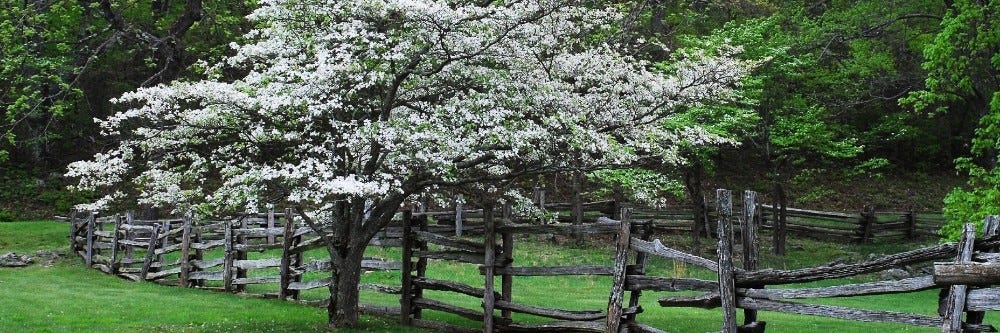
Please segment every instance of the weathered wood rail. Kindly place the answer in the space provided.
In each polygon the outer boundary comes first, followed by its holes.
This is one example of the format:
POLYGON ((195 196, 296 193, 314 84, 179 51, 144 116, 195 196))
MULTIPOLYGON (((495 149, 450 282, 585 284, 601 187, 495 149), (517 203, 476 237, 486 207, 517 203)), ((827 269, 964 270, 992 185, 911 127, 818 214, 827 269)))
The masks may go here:
MULTIPOLYGON (((874 206, 869 205, 857 213, 828 212, 804 209, 786 208, 786 231, 791 234, 819 239, 860 243, 872 243, 878 241, 891 241, 903 239, 913 239, 921 237, 936 236, 938 229, 946 222, 936 214, 911 210, 903 211, 877 211, 874 206)), ((760 219, 759 225, 765 229, 773 229, 776 218, 776 208, 766 204, 758 204, 756 218, 760 219)))

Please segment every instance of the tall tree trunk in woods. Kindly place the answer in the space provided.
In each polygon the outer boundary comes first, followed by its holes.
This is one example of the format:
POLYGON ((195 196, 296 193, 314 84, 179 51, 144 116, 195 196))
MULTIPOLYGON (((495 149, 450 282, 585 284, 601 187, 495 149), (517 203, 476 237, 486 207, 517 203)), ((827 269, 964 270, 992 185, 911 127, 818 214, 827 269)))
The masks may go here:
POLYGON ((693 224, 692 227, 692 252, 699 255, 700 249, 700 240, 706 228, 706 223, 707 219, 705 217, 707 210, 702 189, 702 185, 704 173, 704 167, 699 158, 691 158, 692 163, 686 168, 684 175, 685 186, 692 211, 693 224))
POLYGON ((160 210, 158 207, 150 206, 143 206, 140 210, 139 214, 139 218, 145 220, 155 220, 159 219, 160 215, 160 210))
POLYGON ((777 255, 785 255, 786 251, 787 221, 787 200, 783 184, 779 181, 776 178, 773 183, 773 194, 775 198, 774 230, 773 231, 773 253, 777 255))
POLYGON ((787 208, 787 200, 784 186, 783 177, 781 172, 784 165, 784 160, 779 152, 776 152, 772 143, 771 130, 774 123, 774 116, 770 109, 766 108, 759 109, 761 120, 761 138, 763 154, 764 167, 769 173, 769 177, 772 184, 772 194, 774 202, 773 213, 773 229, 772 250, 774 254, 780 255, 784 255, 786 251, 786 246, 787 222, 786 218, 787 208))
POLYGON ((654 0, 650 2, 651 10, 651 14, 649 18, 649 25, 650 29, 653 34, 666 34, 666 28, 663 22, 666 17, 665 0, 654 0))

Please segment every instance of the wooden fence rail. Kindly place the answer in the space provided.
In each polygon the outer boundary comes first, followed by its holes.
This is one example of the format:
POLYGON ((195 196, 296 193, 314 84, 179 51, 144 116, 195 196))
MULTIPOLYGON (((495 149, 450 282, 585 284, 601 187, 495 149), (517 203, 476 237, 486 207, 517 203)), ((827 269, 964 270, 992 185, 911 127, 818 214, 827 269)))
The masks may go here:
MULTIPOLYGON (((946 221, 932 213, 912 211, 899 212, 887 211, 876 211, 874 206, 869 205, 857 213, 827 212, 803 209, 787 208, 787 229, 789 233, 813 238, 862 243, 872 243, 878 240, 889 241, 937 235, 937 231, 946 221)), ((772 205, 760 204, 757 208, 762 227, 766 229, 772 229, 775 220, 776 210, 772 205)))

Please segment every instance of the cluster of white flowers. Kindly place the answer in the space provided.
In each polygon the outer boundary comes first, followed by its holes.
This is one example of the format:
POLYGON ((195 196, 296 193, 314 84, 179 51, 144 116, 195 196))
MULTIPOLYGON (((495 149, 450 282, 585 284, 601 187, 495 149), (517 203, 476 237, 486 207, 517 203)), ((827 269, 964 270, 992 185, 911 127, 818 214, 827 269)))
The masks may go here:
MULTIPOLYGON (((98 190, 137 188, 143 202, 183 207, 200 204, 231 208, 262 205, 276 193, 289 201, 322 208, 337 200, 375 200, 388 195, 409 194, 435 185, 508 177, 524 170, 625 164, 647 155, 658 155, 670 162, 680 161, 672 147, 681 142, 708 145, 729 142, 697 127, 674 129, 659 125, 683 107, 727 98, 749 67, 727 56, 698 55, 678 60, 669 73, 654 72, 649 65, 592 40, 609 29, 622 15, 611 9, 594 9, 563 0, 531 0, 487 3, 457 0, 264 0, 250 18, 259 23, 228 61, 215 69, 235 68, 246 76, 229 81, 216 77, 139 89, 116 100, 130 109, 101 121, 105 134, 127 138, 113 151, 71 165, 68 175, 79 178, 78 188, 98 190)), ((87 209, 109 204, 123 195, 112 191, 87 209)))

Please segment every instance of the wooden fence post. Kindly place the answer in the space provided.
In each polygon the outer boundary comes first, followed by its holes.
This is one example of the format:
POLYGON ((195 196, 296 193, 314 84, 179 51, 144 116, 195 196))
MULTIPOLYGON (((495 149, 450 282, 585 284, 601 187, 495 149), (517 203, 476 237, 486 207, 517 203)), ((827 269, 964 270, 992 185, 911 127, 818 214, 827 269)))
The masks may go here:
POLYGON ((184 216, 183 222, 180 264, 180 270, 179 274, 180 284, 183 287, 189 287, 189 280, 191 265, 191 258, 190 254, 192 234, 193 213, 189 212, 184 216))
POLYGON ((718 232, 718 246, 717 250, 718 260, 718 274, 719 290, 721 305, 723 312, 723 332, 728 333, 737 333, 734 270, 732 256, 732 204, 731 191, 722 189, 718 189, 717 194, 718 232))
MULTIPOLYGON (((193 225, 192 242, 195 243, 202 243, 202 234, 203 228, 194 229, 193 225)), ((204 261, 204 250, 200 247, 195 249, 193 260, 204 261)), ((193 285, 197 287, 204 287, 206 280, 202 279, 198 279, 193 282, 193 285)), ((202 271, 204 270, 195 266, 193 264, 190 270, 193 272, 198 271, 202 271)))
MULTIPOLYGON (((942 333, 957 333, 962 331, 962 316, 965 308, 968 286, 964 285, 952 285, 944 304, 943 322, 941 330, 942 333)), ((975 227, 971 224, 965 224, 962 236, 958 245, 957 250, 956 262, 963 263, 971 262, 975 237, 975 227)))
MULTIPOLYGON (((303 265, 304 261, 304 251, 299 251, 295 253, 294 258, 292 258, 292 267, 299 267, 303 265)), ((292 223, 294 226, 294 216, 292 208, 286 208, 285 213, 287 217, 286 223, 292 223)), ((293 246, 297 246, 301 245, 304 236, 302 234, 293 236, 293 246)), ((300 299, 301 290, 294 290, 291 294, 292 298, 296 300, 300 299)), ((303 277, 302 278, 302 274, 295 274, 292 278, 292 282, 301 282, 303 277)))
MULTIPOLYGON (((267 214, 267 228, 270 229, 275 227, 276 219, 275 212, 275 208, 273 204, 269 204, 267 214)), ((267 240, 267 245, 274 245, 276 242, 276 238, 274 234, 268 233, 267 240)))
POLYGON ((159 242, 162 252, 156 256, 156 259, 159 264, 160 268, 164 267, 164 254, 166 249, 170 244, 170 237, 169 233, 171 230, 171 221, 168 219, 164 221, 162 227, 161 234, 164 234, 163 241, 159 242))
POLYGON ((912 205, 908 209, 908 210, 905 216, 906 238, 908 239, 912 239, 916 238, 917 234, 916 213, 912 205))
MULTIPOLYGON (((743 250, 743 266, 746 271, 753 271, 758 270, 760 241, 758 235, 758 227, 756 223, 757 218, 756 209, 757 209, 756 198, 757 192, 746 190, 743 196, 743 210, 741 228, 741 234, 743 250)), ((755 310, 744 309, 744 325, 757 327, 761 327, 764 325, 756 324, 757 320, 758 312, 755 310)), ((753 286, 756 288, 762 288, 765 286, 753 286)), ((763 332, 763 328, 754 332, 763 332)))
POLYGON ((772 219, 771 223, 772 227, 772 250, 774 254, 782 256, 786 255, 787 235, 787 207, 783 200, 784 196, 783 189, 777 193, 782 197, 780 198, 776 198, 773 206, 771 215, 772 219))
POLYGON ((533 202, 539 209, 544 211, 545 201, 545 189, 540 186, 537 180, 533 190, 533 202))
MULTIPOLYGON (((985 217, 984 221, 983 232, 983 237, 986 238, 994 236, 998 233, 998 227, 1000 227, 1000 216, 994 215, 985 217)), ((981 324, 985 318, 985 312, 979 311, 971 311, 966 313, 966 322, 969 324, 981 324)), ((986 249, 982 252, 995 252, 997 248, 991 248, 990 249, 986 249)))
POLYGON ((604 332, 609 333, 618 333, 622 318, 622 306, 624 295, 624 286, 626 274, 626 268, 629 255, 629 246, 631 238, 631 209, 623 208, 621 213, 620 228, 617 237, 615 262, 613 270, 612 288, 607 309, 607 313, 606 324, 604 332))
MULTIPOLYGON (((291 282, 291 264, 292 266, 291 250, 295 231, 293 219, 290 213, 290 209, 286 209, 285 214, 285 221, 282 240, 282 252, 281 261, 279 269, 279 290, 278 297, 282 300, 286 300, 288 296, 288 288, 291 282)), ((273 212, 273 205, 270 210, 273 212)))
POLYGON ((861 213, 861 217, 859 221, 859 227, 858 231, 860 243, 873 243, 873 231, 876 220, 875 211, 874 205, 866 205, 861 213))
MULTIPOLYGON (((512 263, 514 258, 513 253, 514 246, 513 241, 513 234, 509 231, 501 231, 503 263, 508 268, 512 263)), ((504 301, 512 302, 513 275, 510 274, 509 270, 505 270, 501 277, 501 296, 504 301)), ((512 217, 512 208, 510 202, 505 202, 502 208, 502 219, 501 224, 510 224, 512 217)), ((501 316, 506 319, 511 319, 511 311, 504 308, 501 312, 501 316)))
POLYGON ((115 222, 114 229, 112 233, 112 247, 111 260, 109 264, 111 272, 111 274, 115 275, 119 272, 118 268, 120 265, 118 261, 118 254, 120 245, 119 242, 120 233, 121 231, 122 219, 121 215, 115 215, 115 222))
POLYGON ((233 233, 233 221, 228 220, 224 222, 224 249, 223 280, 224 290, 227 292, 233 292, 233 264, 235 253, 234 254, 233 233))
MULTIPOLYGON (((645 267, 648 257, 647 252, 637 251, 635 257, 635 265, 633 269, 626 268, 627 274, 641 275, 645 275, 645 267)), ((642 292, 641 290, 634 290, 630 292, 629 308, 637 310, 637 311, 628 313, 625 318, 629 323, 634 322, 639 308, 639 302, 642 292)), ((641 224, 641 230, 640 239, 649 242, 652 235, 652 221, 641 224)))
POLYGON ((692 228, 692 253, 699 256, 701 252, 701 240, 704 230, 707 226, 707 214, 705 213, 705 201, 703 197, 700 203, 691 205, 693 209, 692 214, 693 219, 692 228))
POLYGON ((85 262, 87 267, 91 267, 93 262, 94 250, 94 244, 96 221, 96 212, 91 212, 89 216, 87 224, 86 249, 86 255, 85 262))
POLYGON ((482 305, 484 310, 483 319, 483 333, 492 333, 494 330, 493 314, 495 306, 494 292, 495 274, 495 249, 496 245, 495 236, 495 225, 493 217, 493 204, 491 200, 486 200, 483 210, 484 226, 484 277, 485 281, 484 286, 484 292, 482 305))
POLYGON ((413 265, 412 259, 413 255, 414 239, 412 228, 412 211, 404 210, 402 216, 403 233, 401 242, 402 246, 401 290, 401 296, 400 300, 401 310, 400 322, 405 325, 412 325, 412 320, 411 315, 413 308, 413 275, 412 277, 413 265))
MULTIPOLYGON (((248 238, 245 232, 241 232, 239 236, 235 238, 239 246, 234 245, 234 249, 236 250, 236 255, 235 260, 248 260, 248 250, 246 246, 248 245, 248 238)), ((237 267, 235 271, 235 278, 244 280, 247 276, 247 269, 243 268, 237 267)), ((248 216, 243 216, 240 220, 240 229, 244 231, 249 228, 248 216)), ((246 283, 235 283, 234 291, 239 292, 245 292, 246 288, 246 283)))
POLYGON ((157 246, 159 235, 161 231, 161 225, 157 223, 153 225, 153 226, 148 242, 147 246, 145 259, 139 275, 140 280, 145 280, 152 264, 157 246))
POLYGON ((463 231, 463 211, 464 199, 462 195, 458 194, 455 198, 455 237, 462 237, 463 231))
POLYGON ((613 203, 612 218, 620 220, 621 218, 620 214, 625 205, 624 193, 620 186, 616 185, 612 187, 612 197, 613 203))
MULTIPOLYGON (((134 246, 129 245, 125 247, 124 251, 123 266, 131 269, 133 265, 132 260, 134 256, 134 246)), ((125 212, 125 224, 130 226, 134 225, 134 213, 130 210, 125 212)), ((134 240, 134 235, 131 230, 131 228, 127 228, 124 232, 124 238, 130 241, 134 240)))
MULTIPOLYGON (((428 260, 426 256, 418 256, 415 267, 417 278, 424 279, 426 275, 428 260)), ((428 231, 430 215, 423 214, 417 220, 417 226, 419 230, 426 233, 428 231)), ((414 243, 419 250, 426 254, 429 249, 428 243, 425 239, 421 239, 414 243)), ((412 289, 415 298, 420 299, 424 298, 423 288, 419 285, 414 285, 412 289)), ((422 307, 416 307, 412 313, 414 319, 422 319, 422 307)))

